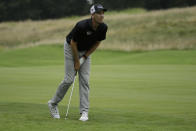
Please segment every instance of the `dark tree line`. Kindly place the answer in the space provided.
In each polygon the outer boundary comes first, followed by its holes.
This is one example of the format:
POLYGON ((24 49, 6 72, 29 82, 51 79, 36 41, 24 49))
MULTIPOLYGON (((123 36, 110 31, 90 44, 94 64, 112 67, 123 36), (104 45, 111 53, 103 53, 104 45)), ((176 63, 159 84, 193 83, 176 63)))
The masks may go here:
MULTIPOLYGON (((0 22, 3 21, 10 21, 30 19, 37 20, 53 18, 57 18, 69 16, 74 15, 81 15, 88 14, 90 5, 88 4, 87 0, 0 0, 0 22)), ((95 3, 100 3, 110 10, 119 10, 127 8, 134 8, 138 7, 145 8, 149 10, 158 9, 165 9, 175 7, 184 7, 196 5, 196 0, 94 0, 95 3)))
POLYGON ((149 10, 158 9, 166 9, 174 7, 184 7, 196 5, 196 0, 94 0, 95 2, 102 3, 110 9, 115 9, 119 10, 117 9, 130 8, 141 7, 149 10))
POLYGON ((52 18, 58 18, 66 16, 77 15, 83 15, 87 13, 88 3, 87 5, 86 0, 0 0, 0 21, 20 20, 30 19, 37 20, 52 18))

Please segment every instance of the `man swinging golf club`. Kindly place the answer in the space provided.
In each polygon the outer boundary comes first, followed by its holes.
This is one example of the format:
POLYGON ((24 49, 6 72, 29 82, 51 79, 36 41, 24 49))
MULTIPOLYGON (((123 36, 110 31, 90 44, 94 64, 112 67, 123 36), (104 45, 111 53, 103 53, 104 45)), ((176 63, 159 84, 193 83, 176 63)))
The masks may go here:
POLYGON ((56 93, 52 99, 48 101, 48 106, 52 117, 55 118, 59 119, 60 117, 57 104, 62 100, 68 89, 70 87, 74 80, 76 72, 78 72, 79 77, 79 81, 80 103, 80 112, 81 116, 79 120, 83 121, 87 121, 88 119, 89 103, 89 81, 91 57, 90 56, 97 48, 100 44, 102 40, 106 39, 107 25, 103 22, 104 16, 104 12, 107 11, 101 4, 94 4, 90 9, 91 17, 90 19, 86 19, 78 22, 72 30, 67 36, 64 45, 65 67, 65 75, 64 79, 59 86, 56 92, 56 93))

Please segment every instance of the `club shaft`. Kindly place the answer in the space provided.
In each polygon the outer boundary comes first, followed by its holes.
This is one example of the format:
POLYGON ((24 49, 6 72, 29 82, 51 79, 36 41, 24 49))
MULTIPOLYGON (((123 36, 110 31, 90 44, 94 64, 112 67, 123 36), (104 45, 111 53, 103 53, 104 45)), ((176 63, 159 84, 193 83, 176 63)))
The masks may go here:
POLYGON ((75 74, 73 84, 70 96, 67 109, 66 116, 65 118, 67 118, 69 110, 71 99, 72 96, 75 83, 76 76, 75 74))

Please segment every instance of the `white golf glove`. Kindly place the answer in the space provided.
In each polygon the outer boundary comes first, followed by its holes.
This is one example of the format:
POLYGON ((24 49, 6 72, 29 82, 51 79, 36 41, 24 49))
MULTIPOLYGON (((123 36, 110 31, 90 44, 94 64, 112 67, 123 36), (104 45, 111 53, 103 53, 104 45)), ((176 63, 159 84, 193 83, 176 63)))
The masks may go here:
POLYGON ((83 57, 81 57, 79 61, 80 61, 80 65, 81 65, 85 62, 85 58, 83 57))

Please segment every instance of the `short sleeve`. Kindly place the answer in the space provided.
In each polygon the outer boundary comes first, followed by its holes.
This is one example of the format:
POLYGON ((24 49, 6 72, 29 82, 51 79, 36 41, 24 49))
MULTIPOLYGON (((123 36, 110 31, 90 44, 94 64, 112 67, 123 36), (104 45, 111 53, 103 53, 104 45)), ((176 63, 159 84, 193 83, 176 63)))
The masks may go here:
POLYGON ((105 25, 105 26, 100 33, 98 40, 99 41, 105 40, 106 38, 107 29, 108 29, 107 25, 105 25))
POLYGON ((77 42, 78 42, 81 32, 81 30, 79 24, 76 24, 72 31, 72 39, 77 42))

